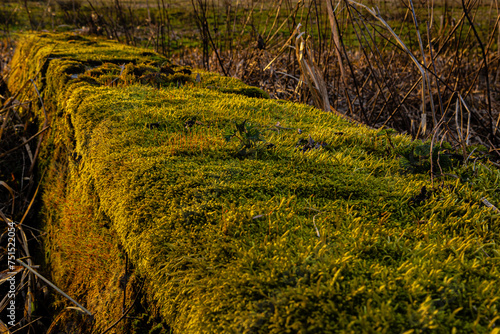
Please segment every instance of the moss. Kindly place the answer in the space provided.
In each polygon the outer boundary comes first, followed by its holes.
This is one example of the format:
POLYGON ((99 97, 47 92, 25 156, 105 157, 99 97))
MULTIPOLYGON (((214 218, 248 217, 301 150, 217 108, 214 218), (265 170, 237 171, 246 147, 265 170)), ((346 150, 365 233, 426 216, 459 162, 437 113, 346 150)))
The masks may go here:
POLYGON ((248 97, 252 97, 269 99, 270 97, 268 93, 256 87, 252 87, 245 84, 239 80, 234 78, 226 77, 221 77, 217 74, 203 71, 197 71, 196 74, 200 74, 201 78, 200 82, 200 86, 212 89, 216 89, 226 93, 230 93, 243 95, 248 97))
MULTIPOLYGON (((498 324, 500 216, 480 201, 485 195, 491 203, 500 203, 499 170, 482 164, 453 169, 461 178, 444 177, 432 185, 426 172, 405 175, 400 173, 400 152, 416 145, 406 136, 387 136, 304 105, 245 96, 259 92, 235 79, 204 72, 168 73, 156 59, 149 64, 143 50, 117 47, 116 57, 125 58, 123 50, 137 58, 125 64, 127 79, 115 84, 98 83, 102 76, 123 76, 122 70, 108 64, 97 70, 93 59, 100 58, 102 64, 113 63, 114 55, 89 46, 83 56, 50 60, 44 90, 50 99, 53 127, 44 155, 54 172, 49 173, 45 197, 50 250, 56 277, 77 291, 105 291, 102 303, 87 301, 101 317, 97 321, 103 328, 116 313, 105 311, 106 306, 117 302, 116 283, 82 282, 86 270, 78 271, 79 262, 69 255, 77 249, 82 259, 103 252, 94 259, 100 279, 116 282, 116 268, 123 268, 123 253, 128 255, 137 275, 147 280, 146 296, 155 304, 162 319, 177 333, 230 333, 426 332, 448 333, 454 330, 485 333, 498 324), (225 141, 224 135, 246 120, 265 141, 257 143, 250 154, 235 154, 241 148, 237 140, 225 141), (140 78, 147 73, 169 76, 178 74, 193 79, 177 85, 140 82, 140 78), (72 62, 79 62, 88 70, 76 79, 68 71, 82 68, 72 62), (75 213, 68 209, 76 203, 75 213), (88 82, 93 77, 98 84, 88 82)), ((31 54, 37 62, 23 63, 19 55, 14 66, 23 67, 9 83, 15 87, 34 71, 30 66, 58 53, 68 55, 81 41, 63 42, 65 37, 57 37, 58 47, 49 53, 39 43, 52 46, 55 41, 34 36, 22 42, 17 54, 27 53, 26 47, 39 50, 31 54)), ((94 46, 109 43, 97 40, 94 46)))

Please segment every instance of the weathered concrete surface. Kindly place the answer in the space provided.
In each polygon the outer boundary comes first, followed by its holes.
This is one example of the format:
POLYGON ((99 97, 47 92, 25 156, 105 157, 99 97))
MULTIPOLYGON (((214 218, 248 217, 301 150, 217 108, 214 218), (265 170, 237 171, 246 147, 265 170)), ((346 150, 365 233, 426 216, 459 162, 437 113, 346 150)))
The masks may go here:
MULTIPOLYGON (((350 124, 333 115, 306 106, 267 99, 267 94, 235 80, 200 71, 200 81, 186 69, 172 67, 165 58, 151 52, 88 37, 44 34, 26 36, 19 44, 9 85, 13 92, 33 77, 43 94, 51 126, 40 167, 46 174, 43 199, 48 258, 53 269, 53 279, 97 315, 96 329, 103 329, 120 316, 124 285, 128 279, 127 302, 132 299, 139 281, 146 280, 143 292, 151 304, 147 316, 156 315, 176 333, 242 333, 418 332, 488 332, 498 325, 500 215, 480 202, 484 195, 493 203, 500 203, 498 187, 499 172, 485 163, 460 167, 441 151, 440 164, 457 178, 443 176, 430 184, 426 146, 405 137, 350 124), (125 272, 125 257, 129 257, 132 268, 125 272)), ((128 328, 140 331, 140 323, 128 328)))

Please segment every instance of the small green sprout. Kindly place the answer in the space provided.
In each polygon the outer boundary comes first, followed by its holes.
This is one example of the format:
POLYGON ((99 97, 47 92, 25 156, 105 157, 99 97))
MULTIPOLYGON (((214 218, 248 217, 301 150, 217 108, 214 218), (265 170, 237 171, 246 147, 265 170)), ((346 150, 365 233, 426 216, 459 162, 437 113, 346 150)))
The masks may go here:
POLYGON ((233 138, 237 138, 240 142, 240 147, 239 151, 242 152, 247 149, 252 149, 250 148, 256 147, 258 142, 265 142, 265 139, 261 137, 261 132, 254 126, 248 123, 246 119, 240 123, 234 121, 234 128, 228 131, 224 136, 225 139, 228 143, 233 138))
POLYGON ((431 169, 431 160, 432 158, 432 163, 435 167, 434 172, 441 170, 448 170, 453 166, 452 155, 447 152, 450 148, 449 143, 443 143, 443 145, 435 144, 432 148, 432 153, 431 150, 431 143, 426 142, 415 146, 410 146, 406 148, 401 152, 400 165, 404 171, 415 174, 420 173, 428 173, 431 169))
MULTIPOLYGON (((240 145, 237 152, 237 156, 244 157, 251 153, 252 151, 256 153, 255 148, 257 148, 259 142, 266 142, 261 133, 259 129, 255 126, 248 123, 246 119, 243 122, 239 123, 237 121, 233 121, 234 125, 233 129, 227 131, 224 137, 227 142, 231 141, 232 138, 236 138, 240 141, 240 145)), ((267 143, 266 148, 271 149, 275 147, 275 145, 271 143, 267 143)))

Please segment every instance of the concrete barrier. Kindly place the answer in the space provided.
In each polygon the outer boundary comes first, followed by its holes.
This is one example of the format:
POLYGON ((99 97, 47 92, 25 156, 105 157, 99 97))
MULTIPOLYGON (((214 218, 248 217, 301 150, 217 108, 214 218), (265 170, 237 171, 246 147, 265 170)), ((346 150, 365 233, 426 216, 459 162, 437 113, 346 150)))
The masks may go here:
MULTIPOLYGON (((43 146, 39 171, 45 172, 42 217, 47 236, 46 251, 55 282, 96 314, 96 331, 108 327, 131 303, 142 284, 143 306, 133 308, 138 321, 121 324, 121 330, 144 332, 148 324, 178 333, 269 333, 410 332, 462 330, 484 332, 498 325, 500 216, 480 201, 484 195, 497 205, 500 201, 498 189, 499 171, 485 163, 460 168, 443 150, 435 155, 454 177, 445 176, 430 182, 424 144, 384 130, 371 130, 308 106, 272 99, 263 91, 231 78, 175 66, 158 54, 100 39, 75 35, 34 34, 23 37, 14 57, 9 85, 11 91, 17 91, 31 78, 42 92, 50 129, 43 146)), ((45 116, 39 102, 39 118, 42 123, 45 116)), ((34 90, 25 87, 25 93, 34 96, 34 90)))

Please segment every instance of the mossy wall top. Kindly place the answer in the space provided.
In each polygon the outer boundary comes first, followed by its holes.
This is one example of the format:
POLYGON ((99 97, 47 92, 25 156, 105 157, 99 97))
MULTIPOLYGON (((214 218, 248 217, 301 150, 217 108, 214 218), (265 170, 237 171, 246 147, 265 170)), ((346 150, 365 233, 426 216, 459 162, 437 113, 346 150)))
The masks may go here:
POLYGON ((19 43, 9 84, 14 92, 27 80, 35 77, 50 112, 51 135, 45 146, 46 166, 55 156, 68 162, 68 186, 92 194, 98 214, 87 224, 113 230, 140 275, 146 279, 147 295, 158 306, 161 317, 178 333, 224 333, 443 332, 490 332, 499 326, 500 290, 500 215, 480 201, 483 196, 493 203, 500 204, 499 171, 485 164, 457 167, 442 178, 435 179, 433 188, 428 173, 402 173, 399 160, 401 153, 420 144, 408 138, 351 124, 336 116, 307 106, 269 99, 266 93, 234 79, 173 66, 164 58, 151 52, 89 37, 44 34, 27 36, 19 43))

